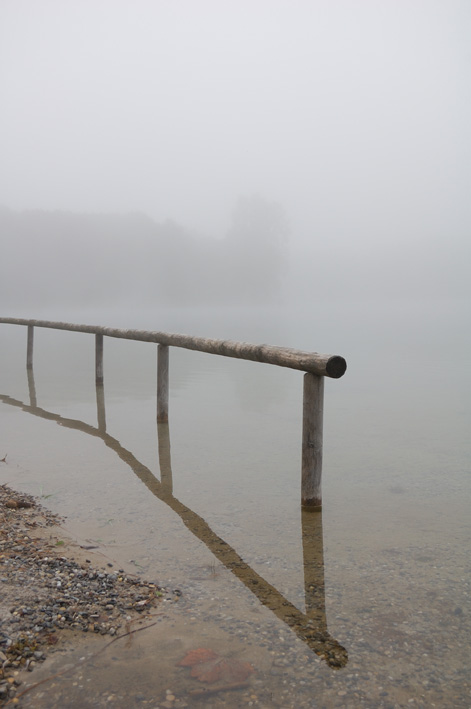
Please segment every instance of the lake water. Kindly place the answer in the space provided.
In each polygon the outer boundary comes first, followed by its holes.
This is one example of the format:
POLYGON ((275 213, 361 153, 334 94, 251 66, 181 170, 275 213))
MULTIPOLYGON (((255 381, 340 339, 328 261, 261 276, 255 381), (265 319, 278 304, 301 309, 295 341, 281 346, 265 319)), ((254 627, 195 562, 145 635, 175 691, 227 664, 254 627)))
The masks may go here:
MULTIPOLYGON (((349 366, 343 379, 325 381, 323 513, 307 516, 300 511, 302 372, 171 348, 169 426, 156 430, 156 345, 105 338, 103 393, 94 387, 94 336, 41 329, 35 330, 34 375, 28 379, 25 366, 26 328, 0 324, 0 458, 7 454, 7 462, 0 465, 0 481, 43 498, 43 504, 67 517, 66 527, 78 540, 92 542, 120 566, 183 593, 152 633, 136 642, 132 661, 124 648, 89 669, 87 679, 105 695, 126 696, 125 707, 165 705, 168 688, 175 706, 203 706, 191 692, 198 683, 176 665, 186 650, 203 646, 250 663, 256 670, 247 689, 205 696, 203 707, 325 707, 470 707, 469 565, 471 436, 470 307, 464 301, 341 302, 284 309, 143 309, 3 314, 155 330, 278 345, 343 355, 349 366)), ((72 707, 72 686, 81 687, 81 706, 86 706, 86 679, 63 685, 72 707)))

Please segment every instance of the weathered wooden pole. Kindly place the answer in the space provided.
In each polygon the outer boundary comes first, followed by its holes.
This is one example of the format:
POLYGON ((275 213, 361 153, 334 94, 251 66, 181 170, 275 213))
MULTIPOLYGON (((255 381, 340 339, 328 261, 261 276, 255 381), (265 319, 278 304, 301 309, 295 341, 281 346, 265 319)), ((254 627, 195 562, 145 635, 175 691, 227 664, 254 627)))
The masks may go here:
POLYGON ((301 502, 303 507, 312 508, 320 508, 322 504, 322 494, 321 489, 322 467, 323 421, 324 377, 307 372, 304 376, 303 412, 302 461, 301 502))
POLYGON ((173 346, 213 354, 271 364, 312 373, 321 376, 336 378, 342 377, 347 367, 345 360, 342 356, 300 351, 289 348, 266 345, 254 345, 243 342, 235 342, 227 340, 219 340, 153 331, 129 330, 51 321, 18 319, 0 317, 0 323, 32 326, 95 334, 122 339, 151 342, 168 346, 173 346))
POLYGON ((30 401, 30 405, 33 409, 37 407, 37 400, 35 384, 33 368, 29 368, 31 369, 27 369, 28 386, 30 401))
POLYGON ((27 333, 27 369, 32 369, 33 365, 33 356, 34 334, 34 326, 28 324, 27 333))
POLYGON ((162 492, 171 496, 173 493, 173 480, 171 464, 171 450, 170 443, 169 426, 168 422, 157 422, 158 449, 159 464, 161 475, 160 477, 162 492))
POLYGON ((96 395, 97 411, 97 415, 98 431, 105 433, 106 431, 106 417, 105 404, 104 389, 103 384, 96 383, 96 395))
POLYGON ((316 629, 322 632, 327 632, 327 627, 325 599, 324 558, 323 547, 322 508, 315 508, 316 512, 311 509, 304 508, 301 512, 304 577, 306 615, 314 622, 316 629))
POLYGON ((157 423, 164 423, 168 422, 168 406, 169 384, 169 347, 166 345, 162 345, 158 344, 158 351, 157 378, 157 423))
POLYGON ((95 366, 96 380, 96 384, 103 384, 104 379, 103 370, 103 335, 99 334, 95 334, 95 366))

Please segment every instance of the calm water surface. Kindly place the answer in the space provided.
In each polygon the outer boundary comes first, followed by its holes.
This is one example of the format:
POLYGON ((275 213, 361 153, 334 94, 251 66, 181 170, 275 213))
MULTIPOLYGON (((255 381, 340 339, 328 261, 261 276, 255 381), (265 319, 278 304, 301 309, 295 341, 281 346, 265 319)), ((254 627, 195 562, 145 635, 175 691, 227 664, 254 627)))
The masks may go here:
POLYGON ((203 706, 327 707, 469 707, 469 538, 471 421, 469 303, 370 303, 360 302, 299 309, 261 310, 233 309, 19 313, 14 315, 175 332, 289 346, 344 355, 349 367, 344 378, 325 382, 323 513, 307 519, 300 511, 302 372, 170 348, 170 425, 158 432, 156 421, 156 345, 105 339, 104 390, 97 392, 94 382, 94 338, 89 335, 36 329, 33 378, 25 370, 26 328, 0 325, 0 457, 8 456, 0 468, 0 481, 43 497, 45 505, 67 516, 67 528, 79 541, 90 540, 120 566, 184 593, 153 630, 136 640, 132 653, 117 647, 87 669, 46 696, 30 698, 31 706, 61 706, 66 695, 68 706, 85 706, 92 685, 95 705, 108 701, 116 706, 162 706, 170 689, 175 707, 203 705, 191 692, 198 683, 175 664, 189 649, 208 646, 223 655, 251 662, 256 670, 247 689, 204 697, 203 706))

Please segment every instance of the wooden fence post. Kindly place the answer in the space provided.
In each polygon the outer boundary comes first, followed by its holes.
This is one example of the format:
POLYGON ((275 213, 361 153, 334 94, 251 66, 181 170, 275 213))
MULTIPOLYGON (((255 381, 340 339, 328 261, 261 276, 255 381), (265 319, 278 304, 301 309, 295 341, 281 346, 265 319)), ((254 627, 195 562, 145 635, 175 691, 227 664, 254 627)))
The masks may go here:
POLYGON ((304 508, 301 512, 304 577, 306 615, 315 622, 316 630, 327 633, 327 627, 325 599, 324 556, 322 518, 322 508, 316 508, 316 513, 311 509, 304 508))
POLYGON ((98 429, 101 432, 106 433, 106 415, 105 404, 104 389, 103 384, 96 383, 96 388, 97 417, 98 429))
POLYGON ((95 334, 95 364, 96 380, 96 384, 103 384, 104 377, 103 372, 103 335, 99 334, 95 334))
POLYGON ((322 507, 322 494, 321 489, 322 467, 323 419, 324 377, 307 372, 304 376, 303 412, 302 461, 301 502, 303 507, 316 508, 322 507))
POLYGON ((173 479, 171 465, 171 451, 169 429, 169 423, 158 422, 157 425, 158 447, 159 464, 161 476, 160 476, 162 492, 171 496, 173 493, 173 479))
POLYGON ((169 347, 166 345, 160 345, 159 343, 158 348, 157 382, 157 423, 164 423, 168 422, 168 403, 169 381, 169 347))
POLYGON ((32 368, 28 369, 27 370, 28 386, 30 401, 30 405, 33 409, 37 407, 37 399, 35 386, 34 373, 32 368))
POLYGON ((27 369, 33 369, 33 355, 34 333, 34 326, 28 324, 27 331, 27 369))

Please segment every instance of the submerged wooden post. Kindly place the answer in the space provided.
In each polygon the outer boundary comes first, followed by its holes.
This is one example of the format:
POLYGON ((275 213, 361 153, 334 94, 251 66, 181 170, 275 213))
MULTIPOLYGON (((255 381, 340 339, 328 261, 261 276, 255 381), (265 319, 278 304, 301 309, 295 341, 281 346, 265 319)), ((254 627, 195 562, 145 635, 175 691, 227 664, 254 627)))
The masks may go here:
POLYGON ((171 451, 169 431, 169 424, 162 422, 157 424, 158 448, 159 464, 161 475, 161 484, 162 492, 171 496, 173 493, 173 480, 171 464, 171 451))
POLYGON ((32 409, 37 407, 37 400, 35 384, 33 368, 32 367, 27 370, 28 386, 30 401, 30 405, 32 409))
POLYGON ((168 404, 169 382, 169 347, 166 345, 160 345, 159 343, 158 348, 157 382, 157 423, 164 423, 168 422, 168 404))
POLYGON ((322 506, 322 494, 321 489, 322 467, 323 421, 324 377, 307 372, 304 376, 303 417, 302 452, 302 467, 301 500, 302 506, 310 508, 318 508, 322 506))
POLYGON ((103 384, 96 383, 96 394, 97 412, 97 416, 98 430, 101 432, 106 432, 106 417, 105 404, 104 389, 103 384))
POLYGON ((327 626, 325 602, 325 588, 322 517, 322 508, 315 508, 316 512, 305 508, 301 510, 304 577, 306 615, 315 622, 316 630, 327 633, 327 626))
POLYGON ((103 335, 99 334, 95 334, 95 364, 96 380, 96 384, 103 384, 104 377, 103 376, 103 335))
POLYGON ((34 326, 28 324, 27 331, 27 369, 33 369, 33 355, 34 333, 34 326))

